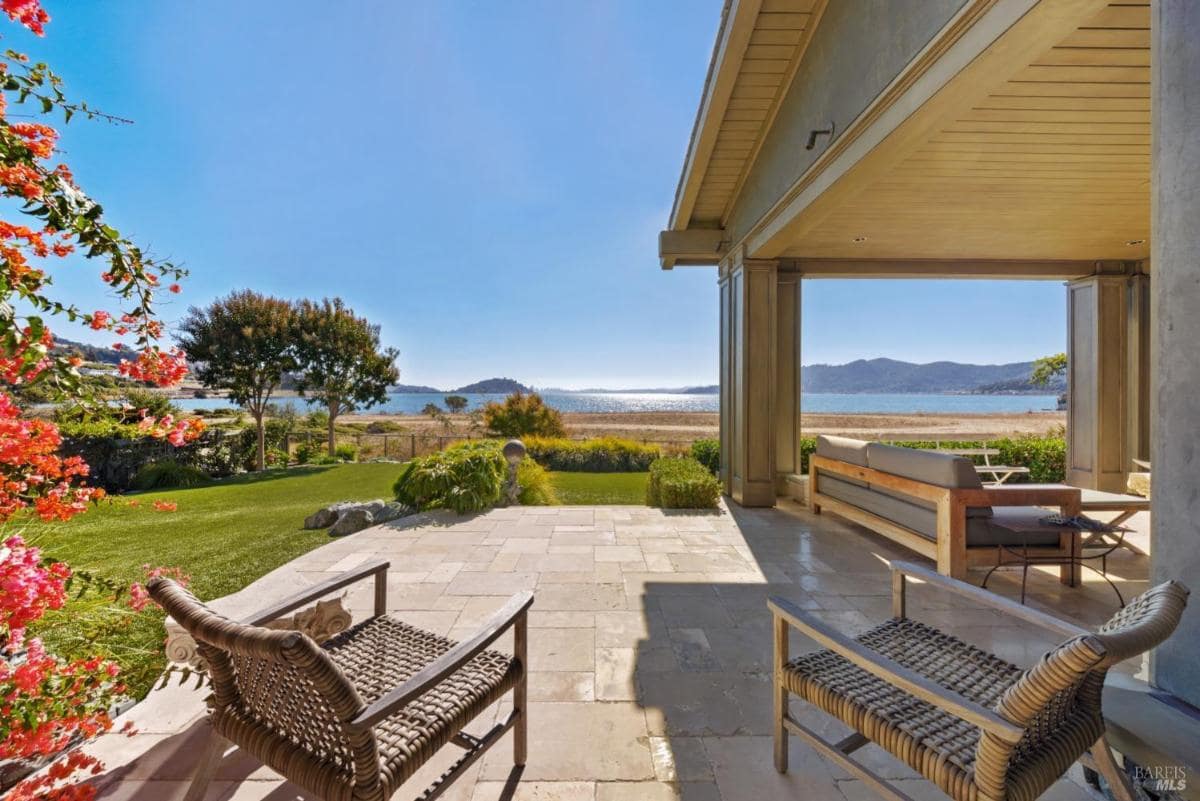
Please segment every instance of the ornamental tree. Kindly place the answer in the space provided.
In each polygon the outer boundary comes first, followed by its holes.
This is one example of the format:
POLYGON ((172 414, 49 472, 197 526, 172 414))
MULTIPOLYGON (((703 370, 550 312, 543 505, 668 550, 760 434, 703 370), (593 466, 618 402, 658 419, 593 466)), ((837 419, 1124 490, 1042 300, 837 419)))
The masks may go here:
POLYGON ((317 303, 309 301, 302 302, 297 311, 299 336, 297 346, 300 374, 297 389, 313 403, 323 404, 328 416, 328 454, 335 455, 335 420, 340 415, 386 401, 388 388, 398 380, 399 372, 394 363, 400 352, 393 348, 381 348, 380 327, 356 315, 338 297, 317 303))
POLYGON ((204 309, 192 307, 180 325, 179 344, 193 366, 194 374, 205 387, 228 390, 230 399, 245 407, 255 420, 257 435, 257 470, 265 467, 265 439, 264 416, 273 393, 280 387, 284 373, 296 368, 296 312, 291 302, 244 289, 217 300, 204 309))

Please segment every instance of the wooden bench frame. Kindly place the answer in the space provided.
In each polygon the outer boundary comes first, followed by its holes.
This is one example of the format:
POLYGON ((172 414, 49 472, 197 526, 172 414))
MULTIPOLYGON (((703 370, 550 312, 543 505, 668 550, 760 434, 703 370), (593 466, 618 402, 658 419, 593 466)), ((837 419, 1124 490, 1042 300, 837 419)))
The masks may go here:
MULTIPOLYGON (((809 460, 809 506, 815 514, 828 509, 936 562, 938 573, 964 580, 969 568, 993 566, 1003 557, 998 546, 966 547, 967 507, 998 506, 1056 506, 1062 515, 1070 517, 1080 514, 1081 493, 1077 487, 1046 487, 1024 488, 1019 485, 990 486, 979 489, 944 488, 905 477, 813 454, 809 460), (821 493, 819 470, 878 486, 936 505, 937 535, 935 540, 852 504, 821 493)), ((1033 549, 1039 556, 1062 557, 1065 561, 1060 567, 1060 582, 1073 586, 1078 583, 1080 568, 1077 558, 1080 552, 1080 536, 1078 531, 1064 530, 1060 535, 1058 546, 1041 546, 1033 549)))

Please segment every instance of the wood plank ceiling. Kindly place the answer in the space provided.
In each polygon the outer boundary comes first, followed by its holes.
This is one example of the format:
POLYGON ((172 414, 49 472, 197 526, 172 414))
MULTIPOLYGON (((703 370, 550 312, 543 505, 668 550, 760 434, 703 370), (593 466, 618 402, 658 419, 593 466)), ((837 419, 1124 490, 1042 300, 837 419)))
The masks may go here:
MULTIPOLYGON (((1150 18, 1148 2, 1112 3, 941 130, 879 180, 868 185, 785 250, 784 256, 817 258, 1040 259, 1147 259, 1150 222, 1150 18)), ((712 213, 719 201, 715 195, 705 213, 712 213)))
POLYGON ((691 213, 688 228, 720 227, 743 182, 778 106, 803 53, 818 4, 823 6, 824 0, 762 0, 727 106, 722 117, 713 149, 691 213))

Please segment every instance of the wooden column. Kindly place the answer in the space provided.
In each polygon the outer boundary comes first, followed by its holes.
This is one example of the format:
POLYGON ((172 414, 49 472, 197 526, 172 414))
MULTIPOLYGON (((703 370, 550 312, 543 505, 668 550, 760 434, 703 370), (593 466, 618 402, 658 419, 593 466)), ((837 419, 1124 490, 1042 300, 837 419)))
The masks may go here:
POLYGON ((1067 482, 1075 486, 1110 491, 1123 491, 1130 465, 1126 444, 1127 437, 1129 320, 1131 311, 1129 302, 1130 280, 1127 275, 1100 275, 1068 283, 1068 424, 1067 482))
POLYGON ((777 365, 777 261, 744 259, 738 252, 721 264, 722 327, 721 344, 722 393, 721 397, 722 463, 728 466, 727 491, 736 502, 744 506, 774 506, 776 493, 775 423, 775 373, 777 365))
POLYGON ((733 281, 727 264, 721 263, 719 271, 719 327, 719 406, 720 478, 724 494, 732 496, 732 467, 734 452, 732 429, 732 388, 733 306, 733 281))
POLYGON ((775 451, 777 495, 790 494, 802 501, 802 485, 797 482, 802 473, 800 442, 801 430, 801 274, 794 271, 780 271, 777 275, 776 304, 776 364, 775 387, 775 451))
MULTIPOLYGON (((1151 296, 1150 275, 1138 274, 1129 279, 1127 298, 1127 340, 1126 425, 1125 434, 1126 454, 1129 459, 1150 460, 1150 393, 1151 389, 1150 366, 1151 315, 1150 310, 1151 296)), ((1126 471, 1135 469, 1131 462, 1125 465, 1126 471)))

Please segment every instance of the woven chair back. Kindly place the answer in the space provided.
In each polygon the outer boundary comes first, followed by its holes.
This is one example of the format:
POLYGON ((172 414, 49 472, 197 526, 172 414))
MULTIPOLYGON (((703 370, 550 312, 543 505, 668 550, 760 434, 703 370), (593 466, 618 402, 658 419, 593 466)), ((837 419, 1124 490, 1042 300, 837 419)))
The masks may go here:
POLYGON ((347 677, 315 642, 300 632, 249 626, 227 619, 200 602, 190 591, 170 579, 156 578, 147 586, 152 597, 196 640, 199 651, 207 663, 213 689, 210 705, 214 727, 225 737, 252 752, 293 780, 310 788, 328 787, 330 797, 340 796, 347 788, 377 781, 379 760, 377 745, 372 732, 353 734, 343 725, 366 706, 347 677))
POLYGON ((1058 645, 1047 653, 1006 691, 996 705, 996 712, 1026 730, 1019 743, 1010 745, 985 732, 978 743, 975 766, 977 786, 988 798, 1031 801, 1070 767, 1104 732, 1101 699, 1106 672, 1112 665, 1150 650, 1168 637, 1177 626, 1187 601, 1188 589, 1176 582, 1166 582, 1138 596, 1093 634, 1080 635, 1058 645))

